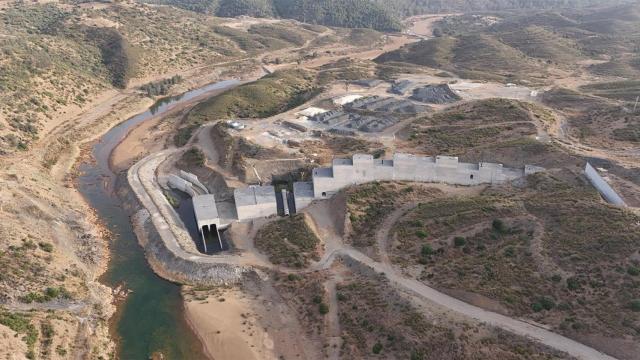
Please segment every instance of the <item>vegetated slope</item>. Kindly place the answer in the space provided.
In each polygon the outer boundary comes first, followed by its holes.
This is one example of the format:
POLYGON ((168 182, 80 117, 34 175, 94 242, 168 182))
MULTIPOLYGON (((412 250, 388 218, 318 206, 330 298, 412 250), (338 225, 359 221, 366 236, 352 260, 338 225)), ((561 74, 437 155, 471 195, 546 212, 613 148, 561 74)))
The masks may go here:
POLYGON ((99 92, 113 87, 124 88, 133 76, 145 76, 187 67, 206 61, 225 59, 240 53, 233 45, 211 31, 207 20, 202 16, 189 12, 171 9, 153 9, 143 5, 111 5, 95 9, 62 7, 50 2, 49 4, 14 4, 0 10, 0 45, 4 54, 0 58, 0 153, 24 149, 35 139, 45 123, 54 120, 54 114, 69 106, 83 106, 93 96, 99 92))
POLYGON ((112 3, 94 7, 52 4, 32 4, 14 3, 0 10, 0 45, 4 54, 0 58, 0 154, 26 149, 31 141, 37 138, 44 127, 68 115, 70 109, 74 112, 100 93, 110 89, 127 87, 131 79, 156 78, 170 72, 187 71, 198 66, 226 62, 233 68, 232 59, 251 59, 263 52, 279 49, 301 47, 319 34, 289 22, 274 24, 256 24, 245 30, 222 26, 222 20, 206 15, 165 6, 152 6, 135 3, 112 3))
POLYGON ((176 145, 181 146, 187 143, 195 129, 207 122, 225 119, 244 118, 260 118, 272 116, 304 103, 319 91, 319 86, 316 80, 316 73, 300 69, 288 69, 274 72, 256 81, 239 86, 198 104, 191 110, 175 136, 174 141, 176 145))
POLYGON ((536 82, 544 81, 544 68, 541 63, 529 57, 519 50, 512 47, 487 34, 469 34, 456 37, 445 37, 431 39, 408 45, 398 50, 383 54, 374 60, 379 63, 402 62, 443 69, 457 73, 463 77, 477 79, 486 79, 508 81, 526 80, 536 82))
POLYGON ((404 152, 429 154, 457 155, 463 155, 470 151, 479 151, 485 148, 490 148, 500 144, 531 139, 537 133, 535 123, 550 115, 535 105, 518 101, 505 99, 489 99, 466 103, 415 121, 402 131, 406 139, 398 143, 398 147, 404 152))
POLYGON ((437 312, 418 307, 399 292, 382 276, 355 273, 337 285, 338 315, 340 321, 341 337, 345 340, 341 356, 351 359, 367 359, 379 357, 399 359, 505 359, 518 360, 573 359, 566 354, 553 350, 529 340, 486 325, 451 319, 437 312))
POLYGON ((640 242, 639 217, 628 211, 607 205, 592 187, 570 173, 540 174, 528 177, 525 188, 504 188, 488 190, 480 196, 464 198, 440 198, 425 202, 410 212, 395 225, 391 235, 397 240, 390 247, 393 252, 392 261, 403 266, 417 267, 418 278, 466 300, 492 306, 515 316, 522 316, 551 326, 554 330, 578 339, 621 358, 633 358, 638 350, 637 314, 640 310, 640 291, 637 285, 640 272, 636 249, 640 242))
POLYGON ((304 29, 304 28, 288 24, 288 26, 280 24, 259 24, 250 26, 248 30, 237 29, 226 26, 215 26, 213 29, 216 34, 223 36, 235 43, 238 48, 250 55, 254 55, 266 51, 271 51, 281 49, 288 47, 300 47, 306 43, 306 41, 314 37, 313 33, 304 29))
POLYGON ((294 0, 274 0, 274 4, 280 16, 287 18, 291 18, 305 22, 334 26, 361 28, 371 28, 386 31, 397 31, 401 29, 400 21, 389 12, 384 10, 381 6, 369 0, 318 0, 314 1, 294 0))
POLYGON ((242 15, 257 17, 271 17, 275 15, 272 1, 268 0, 220 0, 215 15, 223 17, 234 17, 242 15))
POLYGON ((0 12, 2 23, 0 42, 4 54, 0 61, 0 109, 2 113, 0 120, 0 152, 26 148, 28 142, 37 137, 41 121, 46 121, 50 112, 70 103, 83 104, 88 95, 102 88, 112 85, 122 87, 130 77, 133 60, 130 56, 131 51, 116 29, 91 28, 73 22, 72 14, 53 5, 15 6, 0 12))
POLYGON ((607 76, 629 78, 636 78, 640 77, 640 56, 630 55, 632 56, 618 56, 605 63, 595 64, 590 66, 589 69, 592 73, 603 76, 607 76))
MULTIPOLYGON (((636 143, 640 141, 640 111, 633 112, 633 103, 626 103, 607 99, 602 97, 589 95, 563 88, 555 88, 544 93, 542 99, 545 104, 565 114, 567 118, 569 134, 588 144, 599 147, 616 148, 629 146, 629 142, 636 143)), ((621 82, 623 83, 601 84, 591 85, 585 89, 610 97, 627 97, 635 92, 627 93, 628 89, 634 89, 636 82, 621 82)), ((635 101, 634 95, 630 99, 635 101)))
POLYGON ((519 50, 528 56, 550 62, 569 64, 574 62, 582 56, 579 46, 575 41, 563 37, 559 34, 551 31, 543 27, 533 25, 526 27, 519 26, 516 28, 508 29, 502 28, 496 33, 496 37, 504 43, 519 50))
POLYGON ((255 245, 262 252, 267 254, 271 262, 277 265, 295 268, 301 268, 309 265, 310 260, 320 260, 319 251, 320 241, 307 222, 309 221, 306 214, 303 213, 275 221, 266 225, 257 232, 255 239, 255 245))
POLYGON ((600 83, 594 83, 587 85, 581 86, 579 90, 595 95, 607 98, 634 102, 640 95, 640 80, 629 80, 627 81, 623 81, 600 83))
MULTIPOLYGON (((427 13, 444 12, 495 11, 531 9, 533 10, 550 9, 577 8, 595 5, 601 5, 602 1, 596 0, 533 0, 529 1, 513 0, 404 0, 396 0, 392 1, 380 0, 372 0, 385 8, 405 16, 427 13)), ((609 0, 608 4, 615 4, 628 3, 628 0, 609 0)))
POLYGON ((380 56, 376 61, 384 63, 396 61, 439 68, 458 73, 464 77, 479 79, 544 81, 546 71, 556 69, 575 70, 576 63, 589 58, 608 61, 591 66, 591 70, 601 75, 636 76, 638 72, 637 50, 640 46, 640 4, 582 9, 566 9, 562 11, 535 11, 529 14, 502 12, 494 14, 472 14, 457 16, 449 16, 436 23, 434 34, 441 37, 409 45, 404 48, 380 56), (595 26, 594 22, 607 23, 602 28, 595 26))
POLYGON ((277 71, 254 82, 243 85, 212 98, 196 106, 189 114, 189 122, 200 122, 231 118, 255 118, 268 117, 280 113, 305 101, 315 93, 316 88, 315 73, 299 69, 277 71))
POLYGON ((401 29, 400 21, 395 15, 378 4, 369 0, 317 0, 311 1, 301 0, 187 0, 146 0, 148 2, 172 5, 191 10, 205 12, 224 17, 233 17, 244 15, 259 17, 278 17, 298 20, 306 23, 319 24, 331 26, 359 28, 369 28, 387 31, 397 31, 401 29))

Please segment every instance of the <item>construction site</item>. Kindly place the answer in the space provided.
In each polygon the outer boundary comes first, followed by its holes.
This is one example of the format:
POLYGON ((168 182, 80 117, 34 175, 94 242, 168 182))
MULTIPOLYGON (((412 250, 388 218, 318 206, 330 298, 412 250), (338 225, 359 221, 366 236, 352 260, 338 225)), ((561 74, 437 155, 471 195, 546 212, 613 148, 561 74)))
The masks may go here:
MULTIPOLYGON (((493 299, 489 308, 482 300, 445 289, 454 287, 455 274, 447 277, 429 274, 433 261, 459 250, 486 265, 492 258, 470 256, 496 241, 505 246, 490 251, 519 254, 512 259, 532 273, 531 260, 554 272, 556 260, 532 247, 551 231, 542 219, 556 207, 539 212, 531 203, 545 197, 559 202, 555 206, 564 209, 578 199, 600 209, 606 201, 620 210, 628 206, 629 194, 620 192, 619 179, 602 168, 556 150, 544 113, 519 101, 537 100, 538 92, 524 87, 496 84, 484 86, 466 82, 441 82, 429 77, 414 77, 393 82, 369 79, 334 85, 321 95, 287 111, 257 121, 235 118, 203 124, 184 147, 168 148, 145 157, 128 170, 128 181, 142 208, 135 216, 148 232, 145 248, 150 262, 167 278, 184 284, 226 285, 243 283, 249 278, 259 278, 258 287, 273 283, 270 277, 305 280, 305 286, 327 287, 322 292, 330 304, 324 344, 314 355, 338 358, 346 351, 341 345, 351 340, 337 336, 341 316, 349 316, 337 298, 348 291, 337 279, 371 279, 371 273, 383 273, 390 291, 410 291, 421 305, 429 303, 429 311, 453 310, 471 324, 489 324, 488 332, 499 328, 551 351, 565 352, 584 359, 611 359, 605 354, 566 335, 571 332, 547 330, 526 322, 530 318, 553 323, 552 315, 522 312, 527 320, 518 320, 493 299), (564 203, 563 186, 579 189, 564 203), (525 153, 512 149, 513 144, 535 147, 525 153), (448 149, 444 154, 423 152, 436 146, 448 149), (454 145, 465 149, 464 156, 453 156, 454 145), (533 245, 507 245, 525 238, 533 245), (495 95, 508 95, 507 100, 494 100, 495 95), (444 290, 431 286, 437 280, 444 290)), ((466 287, 485 295, 484 287, 466 287)), ((446 261, 438 266, 448 269, 446 261)))

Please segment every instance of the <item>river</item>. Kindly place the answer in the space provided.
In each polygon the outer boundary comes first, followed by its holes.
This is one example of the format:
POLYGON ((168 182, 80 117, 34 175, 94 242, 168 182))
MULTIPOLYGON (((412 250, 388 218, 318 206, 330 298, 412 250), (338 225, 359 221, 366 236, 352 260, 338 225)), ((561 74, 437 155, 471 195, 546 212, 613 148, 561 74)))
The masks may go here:
POLYGON ((80 164, 81 174, 78 179, 78 189, 114 236, 109 244, 111 257, 108 268, 100 281, 112 288, 121 285, 132 292, 119 307, 112 324, 112 331, 118 344, 118 358, 125 360, 148 359, 153 355, 163 354, 164 359, 206 359, 202 345, 186 322, 183 312, 183 304, 179 285, 167 281, 155 275, 146 261, 143 250, 139 245, 128 217, 115 193, 117 175, 109 168, 109 158, 113 150, 126 136, 132 128, 147 120, 164 114, 177 106, 215 91, 222 91, 237 85, 239 81, 227 80, 190 91, 178 96, 161 99, 148 110, 125 121, 114 127, 99 139, 92 149, 95 162, 87 162, 80 164))

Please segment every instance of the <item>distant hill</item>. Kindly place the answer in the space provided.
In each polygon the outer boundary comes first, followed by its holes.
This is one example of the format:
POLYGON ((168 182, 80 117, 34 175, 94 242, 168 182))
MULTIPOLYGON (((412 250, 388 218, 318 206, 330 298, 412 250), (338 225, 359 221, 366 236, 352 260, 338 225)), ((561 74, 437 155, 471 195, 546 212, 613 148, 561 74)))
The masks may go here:
POLYGON ((244 15, 259 17, 275 17, 293 19, 307 23, 340 27, 359 28, 369 28, 384 31, 399 31, 402 27, 396 14, 377 3, 369 0, 235 0, 141 0, 141 2, 171 5, 189 10, 207 13, 223 17, 234 17, 244 15))
POLYGON ((548 10, 524 12, 477 13, 446 17, 434 26, 442 36, 415 43, 382 55, 375 60, 379 63, 404 63, 443 69, 467 78, 486 80, 513 81, 524 80, 534 83, 544 83, 544 75, 549 73, 552 67, 568 70, 575 69, 575 64, 588 59, 597 60, 587 70, 599 75, 635 78, 640 74, 640 3, 583 9, 548 10))
MULTIPOLYGON (((501 11, 510 10, 533 9, 539 10, 546 9, 558 9, 562 8, 569 9, 600 5, 604 3, 602 0, 529 0, 525 1, 521 0, 395 0, 391 1, 387 0, 372 0, 383 7, 403 16, 415 15, 426 13, 449 12, 455 11, 460 12, 483 11, 501 11)), ((605 5, 611 5, 631 3, 634 0, 607 0, 605 5)))
POLYGON ((406 46, 400 49, 382 55, 374 60, 378 63, 401 62, 438 68, 454 72, 463 77, 476 79, 506 81, 526 80, 531 81, 536 77, 541 78, 544 71, 542 64, 526 55, 521 51, 502 42, 490 35, 484 34, 468 34, 456 37, 445 37, 426 40, 406 46))
MULTIPOLYGON (((531 9, 574 9, 599 4, 600 0, 429 0, 271 0, 137 0, 142 2, 171 5, 192 11, 203 12, 224 17, 233 17, 244 15, 259 17, 276 17, 293 19, 308 23, 340 27, 363 28, 369 28, 385 31, 397 31, 401 29, 400 19, 407 16, 419 14, 457 11, 461 12, 478 11, 497 11, 531 9)), ((608 0, 610 5, 627 3, 627 0, 608 0)))

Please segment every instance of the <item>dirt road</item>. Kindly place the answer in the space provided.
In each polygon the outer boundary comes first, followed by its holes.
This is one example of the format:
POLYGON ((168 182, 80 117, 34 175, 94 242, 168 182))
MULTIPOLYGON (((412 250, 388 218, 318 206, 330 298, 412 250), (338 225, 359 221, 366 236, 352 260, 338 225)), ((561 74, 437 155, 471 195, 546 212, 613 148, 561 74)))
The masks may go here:
POLYGON ((413 292, 425 300, 476 320, 534 340, 553 348, 567 353, 580 359, 607 360, 614 360, 614 358, 592 348, 538 326, 477 307, 464 302, 429 287, 420 282, 403 276, 389 265, 374 261, 360 252, 352 248, 346 247, 338 251, 336 255, 347 256, 370 267, 379 273, 383 273, 392 283, 401 288, 413 292))

